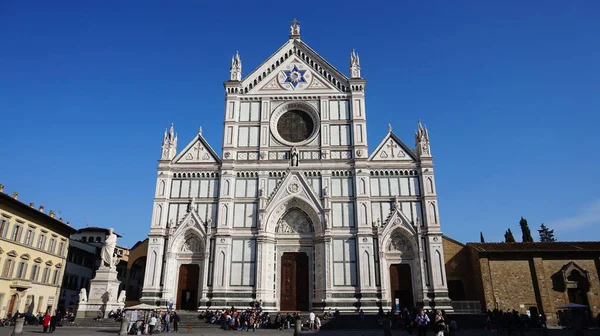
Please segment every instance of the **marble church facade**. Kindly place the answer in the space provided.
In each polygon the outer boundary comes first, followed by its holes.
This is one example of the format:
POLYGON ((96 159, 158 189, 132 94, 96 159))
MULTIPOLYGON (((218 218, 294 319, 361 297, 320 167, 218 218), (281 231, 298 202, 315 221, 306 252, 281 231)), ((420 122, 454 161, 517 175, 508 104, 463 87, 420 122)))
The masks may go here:
POLYGON ((387 309, 398 301, 401 306, 424 305, 451 310, 447 289, 434 173, 428 130, 419 123, 415 137, 415 149, 410 148, 395 135, 390 127, 380 143, 369 153, 367 139, 365 80, 361 75, 360 60, 355 52, 351 52, 349 77, 337 70, 300 39, 300 25, 295 20, 291 25, 289 39, 259 67, 242 78, 242 63, 239 53, 232 57, 229 80, 224 83, 225 97, 222 155, 217 155, 199 132, 181 151, 176 150, 178 139, 173 127, 165 131, 159 164, 142 297, 143 302, 190 310, 236 306, 246 307, 252 300, 261 300, 267 310, 276 311, 338 309, 345 311, 376 311, 380 305, 387 309))

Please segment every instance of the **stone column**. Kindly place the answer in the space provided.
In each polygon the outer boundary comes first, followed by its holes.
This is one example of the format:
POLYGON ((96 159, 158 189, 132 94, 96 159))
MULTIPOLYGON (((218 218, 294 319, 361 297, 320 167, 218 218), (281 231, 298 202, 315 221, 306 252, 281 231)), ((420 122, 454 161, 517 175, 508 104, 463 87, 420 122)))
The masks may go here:
POLYGON ((23 334, 24 318, 22 317, 20 317, 16 319, 15 325, 13 331, 11 335, 14 336, 19 336, 23 334))

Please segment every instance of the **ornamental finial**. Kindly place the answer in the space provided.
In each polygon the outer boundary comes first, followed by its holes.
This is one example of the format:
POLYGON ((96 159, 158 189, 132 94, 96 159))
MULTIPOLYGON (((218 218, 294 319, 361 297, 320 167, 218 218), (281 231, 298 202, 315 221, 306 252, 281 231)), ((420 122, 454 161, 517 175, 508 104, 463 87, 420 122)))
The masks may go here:
POLYGON ((203 129, 201 125, 198 130, 198 134, 201 135, 202 135, 203 129))
POLYGON ((390 122, 388 125, 388 132, 390 132, 391 134, 392 130, 392 126, 390 122))
POLYGON ((290 34, 289 38, 292 39, 299 39, 300 37, 300 23, 295 17, 292 22, 289 24, 291 24, 290 29, 290 34))

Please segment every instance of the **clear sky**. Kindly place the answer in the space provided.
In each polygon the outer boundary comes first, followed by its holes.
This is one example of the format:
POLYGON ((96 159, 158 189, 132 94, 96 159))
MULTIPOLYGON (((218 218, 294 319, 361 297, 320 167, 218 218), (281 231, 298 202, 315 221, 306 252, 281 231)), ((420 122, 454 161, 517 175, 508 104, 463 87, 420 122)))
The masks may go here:
POLYGON ((481 230, 488 241, 500 241, 509 226, 520 241, 519 217, 527 218, 536 239, 540 223, 550 226, 559 240, 600 240, 599 150, 600 140, 600 1, 272 1, 0 1, 0 141, 1 145, 0 183, 6 184, 5 192, 19 191, 21 200, 53 209, 77 228, 91 226, 115 227, 124 237, 118 244, 128 247, 145 238, 149 230, 157 165, 164 128, 174 121, 181 150, 203 125, 206 139, 220 154, 225 82, 231 57, 239 49, 245 76, 288 39, 290 19, 299 18, 303 40, 346 75, 352 47, 360 54, 363 75, 368 81, 366 90, 369 145, 372 151, 386 133, 387 123, 412 148, 418 117, 429 127, 436 170, 442 232, 460 241, 478 241, 481 230))

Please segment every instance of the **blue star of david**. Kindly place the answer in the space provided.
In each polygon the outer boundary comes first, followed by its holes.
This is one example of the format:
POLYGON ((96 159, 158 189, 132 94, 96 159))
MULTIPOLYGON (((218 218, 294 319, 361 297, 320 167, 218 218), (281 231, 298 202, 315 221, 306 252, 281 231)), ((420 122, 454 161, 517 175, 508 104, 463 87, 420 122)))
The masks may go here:
POLYGON ((285 76, 286 74, 286 78, 284 81, 285 83, 289 83, 295 88, 298 84, 299 83, 305 83, 306 81, 304 77, 306 70, 299 70, 294 64, 294 67, 289 71, 284 71, 285 76))

